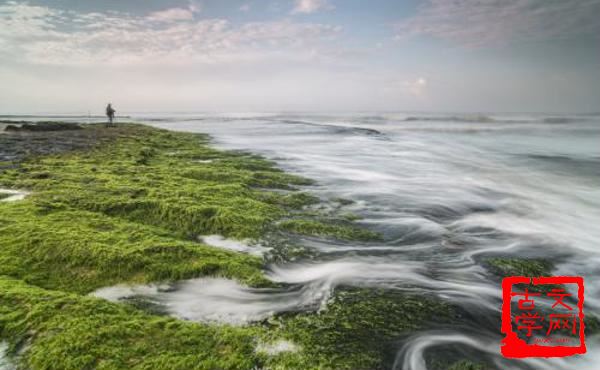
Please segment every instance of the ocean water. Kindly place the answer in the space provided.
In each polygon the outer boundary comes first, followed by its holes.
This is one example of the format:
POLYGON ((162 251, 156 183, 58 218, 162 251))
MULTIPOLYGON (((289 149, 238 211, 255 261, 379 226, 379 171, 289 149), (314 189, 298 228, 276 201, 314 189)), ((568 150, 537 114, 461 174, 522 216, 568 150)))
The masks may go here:
MULTIPOLYGON (((600 336, 586 338, 588 353, 584 356, 556 359, 507 360, 500 355, 500 332, 501 288, 499 280, 482 265, 485 258, 497 256, 514 256, 550 259, 557 265, 553 275, 577 275, 585 278, 585 313, 600 315, 600 115, 494 114, 479 115, 402 113, 372 114, 156 114, 134 113, 132 119, 170 130, 209 133, 219 148, 251 151, 272 159, 285 170, 314 179, 318 184, 305 189, 323 199, 347 198, 355 201, 345 209, 361 216, 360 224, 383 234, 386 241, 378 244, 346 243, 309 239, 304 240, 305 245, 319 252, 318 257, 269 264, 266 274, 270 279, 295 286, 293 290, 251 289, 223 279, 194 279, 179 283, 177 289, 143 288, 146 294, 166 304, 168 312, 178 317, 200 321, 218 321, 240 324, 265 318, 280 311, 326 309, 327 297, 339 285, 396 289, 408 292, 430 294, 461 308, 469 319, 439 329, 418 332, 398 344, 394 369, 426 369, 427 356, 440 351, 462 357, 485 360, 501 369, 600 369, 600 336)), ((136 293, 120 286, 121 295, 109 290, 98 293, 112 300, 136 293)))
MULTIPOLYGON (((266 314, 264 303, 276 297, 271 309, 313 307, 316 301, 321 305, 337 285, 348 285, 390 288, 432 294, 461 307, 473 317, 472 321, 437 330, 419 332, 400 345, 394 367, 398 369, 426 369, 425 359, 428 353, 439 350, 454 351, 468 357, 483 358, 503 369, 600 369, 600 338, 587 338, 588 355, 561 359, 506 360, 499 353, 501 335, 498 323, 501 307, 501 288, 498 280, 483 267, 481 261, 492 256, 546 257, 556 263, 556 275, 582 275, 586 281, 585 313, 600 313, 600 116, 515 115, 395 114, 310 115, 300 114, 248 114, 232 115, 167 115, 139 116, 152 125, 173 130, 209 133, 220 148, 252 151, 273 159, 284 169, 316 180, 318 185, 308 190, 324 199, 347 198, 357 202, 348 209, 362 217, 360 223, 385 235, 386 243, 369 245, 306 241, 324 257, 270 266, 268 273, 272 280, 298 285, 299 289, 293 293, 244 291, 223 284, 215 301, 238 309, 227 309, 245 315, 266 314)), ((214 288, 215 283, 199 280, 193 287, 204 292, 214 288)), ((199 293, 196 303, 201 306, 207 297, 199 293)))

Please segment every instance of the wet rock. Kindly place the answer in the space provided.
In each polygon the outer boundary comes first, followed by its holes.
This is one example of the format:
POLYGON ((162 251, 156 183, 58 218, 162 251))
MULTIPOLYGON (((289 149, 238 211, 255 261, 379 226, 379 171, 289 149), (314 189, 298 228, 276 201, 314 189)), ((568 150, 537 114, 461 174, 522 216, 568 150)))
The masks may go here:
MULTIPOLYGON (((32 132, 45 131, 57 131, 74 130, 83 129, 80 125, 76 123, 62 122, 46 121, 41 122, 32 122, 26 123, 17 122, 20 125, 10 124, 5 127, 5 131, 28 131, 32 132)), ((10 121, 4 122, 9 123, 10 121)))

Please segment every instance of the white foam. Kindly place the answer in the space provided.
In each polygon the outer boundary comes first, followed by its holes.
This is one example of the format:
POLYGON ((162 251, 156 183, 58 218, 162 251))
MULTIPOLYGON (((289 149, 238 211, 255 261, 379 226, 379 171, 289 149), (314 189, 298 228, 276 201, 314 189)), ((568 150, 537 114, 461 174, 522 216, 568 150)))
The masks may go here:
POLYGON ((167 285, 158 285, 154 284, 144 285, 127 285, 122 284, 109 287, 101 288, 91 293, 90 295, 108 300, 113 302, 117 302, 122 299, 140 295, 145 296, 156 295, 162 290, 168 289, 167 285))
POLYGON ((219 322, 240 325, 265 319, 279 312, 284 312, 309 306, 316 306, 327 300, 328 295, 319 289, 308 286, 296 290, 250 288, 231 280, 220 278, 198 278, 179 282, 168 289, 159 289, 157 285, 119 286, 101 288, 91 295, 113 301, 117 301, 135 296, 142 296, 164 307, 165 311, 171 315, 183 319, 201 322, 219 322))
POLYGON ((278 355, 282 353, 290 352, 294 353, 299 351, 299 346, 292 342, 287 340, 281 339, 271 343, 259 343, 256 348, 256 352, 260 353, 264 353, 270 356, 274 356, 278 355))
POLYGON ((6 189, 0 188, 0 194, 10 194, 10 196, 6 197, 0 199, 0 201, 7 202, 17 201, 22 200, 31 193, 28 193, 30 192, 20 190, 6 189))
POLYGON ((208 245, 219 248, 226 249, 249 254, 257 256, 262 256, 270 250, 270 248, 265 247, 257 243, 253 243, 248 240, 241 240, 229 239, 224 237, 220 235, 209 235, 207 236, 199 236, 198 239, 208 245))
POLYGON ((0 341, 0 370, 14 370, 17 368, 16 367, 12 360, 8 357, 7 353, 8 349, 8 343, 4 341, 0 341))

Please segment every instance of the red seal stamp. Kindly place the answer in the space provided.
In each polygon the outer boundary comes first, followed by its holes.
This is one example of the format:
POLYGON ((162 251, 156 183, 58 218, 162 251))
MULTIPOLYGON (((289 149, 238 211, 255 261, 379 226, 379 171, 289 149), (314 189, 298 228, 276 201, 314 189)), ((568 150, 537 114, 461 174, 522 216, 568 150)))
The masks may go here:
POLYGON ((506 335, 502 341, 501 352, 505 357, 514 358, 537 357, 563 357, 586 353, 585 343, 583 301, 584 303, 584 285, 583 278, 567 276, 534 278, 515 276, 504 278, 502 282, 503 297, 502 312, 502 333, 506 335), (578 292, 573 294, 567 291, 578 292))

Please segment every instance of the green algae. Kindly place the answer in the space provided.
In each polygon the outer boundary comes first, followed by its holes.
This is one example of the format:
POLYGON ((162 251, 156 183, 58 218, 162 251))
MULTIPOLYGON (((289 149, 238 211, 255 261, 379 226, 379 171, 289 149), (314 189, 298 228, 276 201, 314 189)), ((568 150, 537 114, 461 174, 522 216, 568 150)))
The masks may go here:
POLYGON ((378 241, 382 240, 381 235, 372 231, 354 226, 354 225, 326 223, 318 220, 296 219, 282 221, 278 226, 282 229, 294 233, 305 235, 321 237, 330 237, 343 240, 372 241, 378 241))
POLYGON ((337 292, 325 310, 316 313, 288 314, 273 318, 268 323, 236 327, 224 325, 194 323, 142 312, 132 306, 113 303, 92 297, 42 289, 8 277, 0 277, 0 336, 9 339, 11 353, 20 352, 19 361, 21 365, 31 369, 202 369, 356 369, 379 368, 392 361, 397 340, 411 331, 424 326, 431 317, 442 323, 453 314, 449 307, 434 300, 388 291, 370 291, 362 289, 343 289, 337 292), (281 340, 291 341, 299 350, 270 354, 256 350, 260 343, 273 343, 281 340))
POLYGON ((291 189, 296 185, 309 183, 307 180, 285 173, 273 167, 271 163, 253 156, 214 150, 206 144, 206 136, 174 133, 132 125, 117 129, 124 131, 109 145, 102 145, 91 151, 77 152, 37 158, 22 163, 20 168, 0 173, 0 183, 7 186, 31 189, 37 193, 32 199, 38 206, 50 209, 69 207, 101 213, 164 228, 184 236, 206 233, 217 233, 238 238, 259 237, 270 223, 284 215, 287 207, 298 208, 315 200, 305 195, 266 194, 261 188, 291 189), (201 163, 193 161, 207 158, 220 161, 210 163, 201 163))
MULTIPOLYGON (((0 212, 0 243, 6 247, 0 250, 0 273, 10 275, 47 288, 83 292, 118 282, 142 282, 165 279, 179 279, 208 274, 235 278, 253 285, 266 283, 260 272, 260 262, 255 258, 226 252, 180 239, 195 239, 196 235, 215 234, 239 238, 257 238, 263 236, 275 221, 304 206, 318 202, 318 198, 299 191, 274 192, 257 189, 256 186, 281 189, 311 183, 305 179, 282 172, 271 162, 250 154, 220 151, 211 148, 205 135, 176 133, 135 125, 125 125, 112 131, 112 140, 92 149, 32 158, 20 164, 18 168, 0 173, 0 185, 30 189, 34 192, 26 201, 3 206, 0 212), (196 161, 208 159, 214 162, 206 163, 196 161)), ((370 239, 374 236, 368 231, 345 225, 329 225, 304 220, 287 222, 288 230, 309 235, 331 235, 342 238, 370 239)), ((93 126, 84 130, 98 130, 93 126)))
POLYGON ((165 280, 175 280, 205 275, 213 275, 234 278, 252 285, 258 285, 267 283, 261 272, 262 262, 259 258, 218 249, 197 243, 173 238, 167 232, 157 228, 114 218, 95 212, 67 209, 50 212, 41 210, 29 201, 0 204, 0 274, 13 276, 44 288, 86 293, 103 286, 124 282, 137 283, 165 280))
POLYGON ((342 288, 337 291, 327 305, 326 309, 315 314, 309 313, 283 315, 270 321, 277 326, 276 335, 284 337, 300 345, 303 352, 286 354, 278 358, 278 365, 284 368, 371 369, 391 364, 397 351, 397 342, 404 336, 433 322, 447 322, 454 314, 451 307, 437 300, 419 296, 414 296, 396 291, 353 288, 342 288))
MULTIPOLYGON (((498 257, 485 260, 485 264, 491 272, 500 277, 514 276, 537 277, 544 277, 551 276, 554 265, 552 262, 544 259, 520 258, 514 257, 510 258, 498 257)), ((519 284, 515 286, 522 288, 523 290, 526 286, 530 291, 539 292, 548 292, 554 289, 565 288, 560 285, 552 284, 535 285, 531 284, 519 284)))
POLYGON ((347 221, 357 221, 361 219, 362 219, 362 217, 352 212, 345 212, 340 215, 342 219, 346 220, 347 221))
MULTIPOLYGON (((301 192, 275 193, 253 188, 258 184, 279 188, 289 188, 294 184, 304 184, 309 181, 282 172, 270 162, 249 154, 225 152, 209 148, 206 135, 174 133, 138 125, 126 125, 112 131, 112 140, 103 142, 91 149, 31 158, 19 164, 18 168, 0 173, 0 185, 31 189, 34 193, 24 201, 2 205, 0 209, 0 273, 16 277, 46 288, 80 292, 88 292, 101 286, 122 282, 145 282, 159 280, 173 280, 205 275, 213 275, 234 278, 252 285, 267 284, 261 272, 261 261, 257 258, 220 250, 190 241, 200 234, 219 234, 230 237, 255 238, 264 234, 272 222, 286 215, 288 211, 316 201, 314 197, 301 192), (194 163, 194 159, 220 159, 215 163, 194 163)), ((93 126, 84 130, 98 130, 93 126)))
POLYGON ((461 360, 452 364, 448 369, 449 370, 485 370, 489 369, 488 367, 483 364, 479 363, 472 362, 467 360, 461 360))
POLYGON ((2 337, 10 338, 11 352, 15 352, 24 346, 28 347, 19 359, 21 364, 30 369, 60 369, 64 370, 101 369, 249 369, 260 365, 260 360, 254 352, 254 343, 258 328, 237 328, 226 326, 196 324, 165 317, 149 315, 124 305, 115 304, 91 297, 84 297, 73 294, 45 290, 8 278, 0 278, 0 333, 2 337))
POLYGON ((502 277, 509 276, 525 276, 529 277, 550 276, 554 265, 549 261, 542 259, 510 258, 488 258, 485 262, 489 269, 494 273, 502 277))
POLYGON ((263 192, 258 195, 260 199, 270 204, 274 204, 295 210, 301 210, 305 207, 311 205, 319 203, 319 198, 305 192, 295 192, 287 194, 283 194, 270 192, 263 192))
MULTIPOLYGON (((143 282, 160 279, 176 279, 209 274, 230 277, 255 285, 261 283, 257 259, 220 251, 188 241, 201 234, 217 234, 237 238, 259 238, 272 230, 275 222, 308 205, 318 203, 319 199, 305 192, 295 191, 295 186, 311 184, 310 180, 288 174, 275 167, 273 162, 251 154, 221 151, 210 148, 207 135, 171 132, 138 125, 126 124, 108 131, 97 125, 86 126, 80 131, 87 140, 99 139, 82 150, 30 158, 18 164, 17 168, 0 172, 0 184, 9 187, 30 189, 34 193, 25 201, 3 206, 0 212, 0 242, 7 247, 0 250, 0 258, 4 263, 0 272, 49 288, 84 292, 119 281, 143 282), (266 191, 265 188, 287 191, 266 191), (104 232, 97 225, 109 229, 104 232)), ((276 227, 299 234, 361 240, 379 239, 378 235, 350 224, 334 224, 313 220, 287 220, 276 227)))
POLYGON ((434 359, 429 365, 428 368, 432 370, 491 370, 496 368, 492 367, 484 363, 480 362, 476 362, 468 360, 458 360, 458 361, 434 359))
POLYGON ((585 334, 588 335, 592 335, 600 333, 600 319, 596 316, 592 314, 586 313, 585 316, 584 320, 585 326, 585 334))

